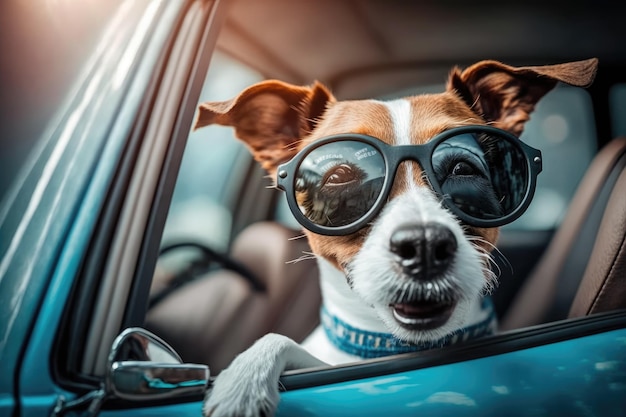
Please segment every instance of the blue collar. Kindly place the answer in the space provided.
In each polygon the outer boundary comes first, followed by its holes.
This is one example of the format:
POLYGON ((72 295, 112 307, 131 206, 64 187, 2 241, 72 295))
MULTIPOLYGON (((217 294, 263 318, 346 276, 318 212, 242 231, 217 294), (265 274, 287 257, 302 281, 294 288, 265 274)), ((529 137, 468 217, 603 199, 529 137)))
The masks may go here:
POLYGON ((472 339, 493 334, 497 327, 497 320, 491 298, 484 297, 481 306, 483 319, 479 322, 470 326, 460 329, 440 339, 421 344, 409 343, 396 338, 391 334, 366 331, 351 326, 340 319, 332 315, 322 306, 321 313, 321 322, 327 336, 336 347, 345 352, 365 359, 374 358, 404 353, 420 351, 452 345, 472 339))

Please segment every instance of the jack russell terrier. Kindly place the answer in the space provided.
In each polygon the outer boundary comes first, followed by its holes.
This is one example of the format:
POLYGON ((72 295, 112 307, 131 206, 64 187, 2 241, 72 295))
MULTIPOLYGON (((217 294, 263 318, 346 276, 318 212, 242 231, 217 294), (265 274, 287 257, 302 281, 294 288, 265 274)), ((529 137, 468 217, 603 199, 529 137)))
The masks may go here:
POLYGON ((541 153, 517 139, 538 100, 559 82, 586 88, 595 79, 597 59, 547 66, 513 67, 494 61, 482 61, 464 70, 456 68, 450 72, 445 92, 386 101, 369 100, 339 101, 320 83, 302 87, 271 80, 248 87, 231 101, 201 103, 195 128, 216 124, 232 126, 256 159, 276 181, 277 188, 285 191, 290 210, 302 226, 320 267, 323 302, 320 326, 300 345, 285 336, 269 333, 237 357, 215 380, 203 406, 204 415, 216 417, 273 415, 279 400, 278 380, 284 370, 315 367, 443 346, 493 333, 497 322, 487 294, 495 285, 496 277, 489 267, 500 227, 518 218, 530 204, 542 163, 541 153))

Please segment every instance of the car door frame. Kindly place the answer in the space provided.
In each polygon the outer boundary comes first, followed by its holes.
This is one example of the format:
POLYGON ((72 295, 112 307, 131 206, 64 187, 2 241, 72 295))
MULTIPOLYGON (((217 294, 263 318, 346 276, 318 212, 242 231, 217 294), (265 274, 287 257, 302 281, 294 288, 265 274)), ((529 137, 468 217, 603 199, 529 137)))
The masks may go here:
MULTIPOLYGON (((15 372, 16 388, 13 414, 23 416, 62 415, 69 411, 67 405, 80 398, 86 398, 103 385, 103 373, 84 373, 75 366, 85 361, 84 347, 97 335, 103 336, 96 341, 93 362, 106 358, 113 339, 122 329, 143 323, 149 287, 157 256, 160 237, 185 143, 194 116, 201 87, 228 3, 222 0, 146 0, 141 2, 124 3, 114 21, 121 25, 110 30, 116 42, 103 38, 93 59, 96 63, 79 82, 69 106, 60 110, 59 125, 51 134, 59 134, 75 117, 100 116, 99 125, 107 128, 91 136, 93 165, 71 174, 85 177, 83 187, 72 202, 74 208, 65 219, 69 228, 55 243, 59 246, 49 278, 49 285, 43 289, 30 329, 21 342, 22 350, 15 372), (105 288, 122 281, 126 282, 126 293, 116 300, 109 311, 93 309, 105 288), (89 326, 99 322, 109 330, 107 335, 89 326), (88 104, 79 108, 80 99, 88 104)), ((178 399, 144 404, 104 401, 102 415, 140 414, 145 406, 154 414, 197 415, 200 404, 197 398, 185 398, 186 404, 179 404, 178 399)), ((79 125, 70 138, 90 136, 89 126, 79 125)), ((78 409, 89 407, 90 401, 77 401, 78 409)), ((78 153, 73 157, 83 161, 86 156, 78 153)))

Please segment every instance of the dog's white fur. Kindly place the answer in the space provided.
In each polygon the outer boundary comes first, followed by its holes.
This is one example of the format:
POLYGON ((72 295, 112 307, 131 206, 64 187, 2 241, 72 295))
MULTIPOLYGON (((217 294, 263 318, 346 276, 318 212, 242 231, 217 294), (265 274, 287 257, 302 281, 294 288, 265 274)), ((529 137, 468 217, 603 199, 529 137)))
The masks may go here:
MULTIPOLYGON (((368 322, 355 327, 371 330, 372 324, 381 319, 388 332, 389 330, 400 339, 420 343, 441 338, 455 330, 474 323, 477 317, 468 315, 476 311, 480 303, 480 294, 485 283, 484 259, 480 252, 467 239, 456 219, 441 205, 433 191, 415 183, 412 162, 401 164, 407 171, 406 177, 409 181, 408 191, 389 202, 378 217, 363 246, 348 267, 353 281, 353 289, 366 305, 372 306, 374 311, 368 322), (452 231, 458 244, 454 264, 446 274, 442 281, 458 287, 462 297, 458 302, 452 317, 441 327, 428 331, 416 332, 406 330, 398 324, 389 308, 390 300, 398 290, 409 293, 424 289, 426 291, 435 291, 439 288, 431 288, 434 284, 398 279, 397 266, 393 255, 389 250, 389 244, 392 232, 403 223, 428 224, 443 224, 452 231)), ((395 145, 411 145, 410 126, 411 115, 409 101, 401 99, 385 103, 394 126, 395 145)), ((341 318, 341 310, 334 313, 341 318)))
MULTIPOLYGON (((376 217, 354 256, 344 256, 342 267, 350 277, 351 288, 339 266, 341 259, 331 263, 318 253, 323 301, 327 311, 353 327, 372 332, 391 333, 402 340, 418 343, 434 340, 479 320, 481 293, 493 287, 493 273, 486 267, 498 232, 482 230, 488 238, 473 236, 443 207, 435 193, 416 177, 421 171, 413 161, 405 161, 400 167, 405 182, 376 217), (389 245, 392 230, 405 223, 445 225, 456 238, 457 246, 453 261, 438 280, 430 283, 405 278, 390 252, 389 245), (450 318, 440 328, 424 331, 410 331, 399 325, 390 307, 399 294, 438 292, 441 285, 453 290, 457 300, 450 318)), ((369 108, 384 109, 387 115, 376 114, 384 121, 383 134, 388 142, 398 145, 415 143, 448 128, 465 124, 489 123, 519 136, 537 101, 559 81, 582 87, 591 85, 597 68, 597 59, 549 66, 516 68, 494 61, 482 61, 462 71, 456 68, 451 71, 445 94, 401 99, 388 102, 369 101, 369 108)), ((358 111, 346 113, 354 104, 337 102, 323 86, 297 87, 274 81, 253 86, 232 101, 201 104, 196 128, 215 123, 236 127, 239 138, 246 142, 258 161, 270 172, 275 172, 277 164, 303 145, 303 139, 312 140, 325 134, 348 133, 351 126, 358 130, 360 123, 376 126, 364 106, 354 105, 358 111), (306 124, 284 125, 280 119, 290 110, 296 110, 301 118, 308 121, 309 130, 301 128, 306 124), (319 111, 320 99, 327 99, 323 115, 319 111), (298 96, 300 101, 289 101, 298 96)), ((283 335, 267 334, 237 357, 228 368, 220 373, 207 396, 202 412, 213 417, 272 415, 279 400, 278 381, 282 371, 349 362, 360 359, 337 349, 318 327, 301 346, 283 335)), ((308 235, 322 247, 335 240, 308 235)))

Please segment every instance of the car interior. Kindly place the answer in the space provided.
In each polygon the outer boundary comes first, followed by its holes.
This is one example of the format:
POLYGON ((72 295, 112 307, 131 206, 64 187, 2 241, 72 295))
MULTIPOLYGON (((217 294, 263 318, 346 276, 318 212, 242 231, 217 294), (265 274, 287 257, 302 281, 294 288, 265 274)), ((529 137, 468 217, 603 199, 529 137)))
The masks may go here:
MULTIPOLYGON (((623 13, 619 4, 591 9, 579 3, 539 2, 410 2, 374 0, 266 1, 238 0, 231 4, 202 92, 201 101, 229 99, 253 82, 273 78, 296 84, 310 84, 316 79, 328 86, 339 99, 386 98, 441 91, 451 67, 463 67, 483 59, 496 59, 511 65, 540 65, 598 57, 600 64, 596 82, 587 90, 560 85, 540 102, 521 139, 544 152, 544 172, 540 175, 536 197, 524 217, 503 228, 495 257, 500 286, 492 293, 502 331, 514 332, 527 327, 626 308, 626 103, 626 34, 621 29, 623 13)), ((272 184, 228 128, 214 127, 190 132, 161 243, 161 253, 151 287, 151 297, 145 327, 170 343, 186 362, 208 363, 214 376, 264 333, 277 332, 301 342, 319 322, 320 295, 316 264, 298 224, 292 219, 281 192, 266 189, 272 184)))

